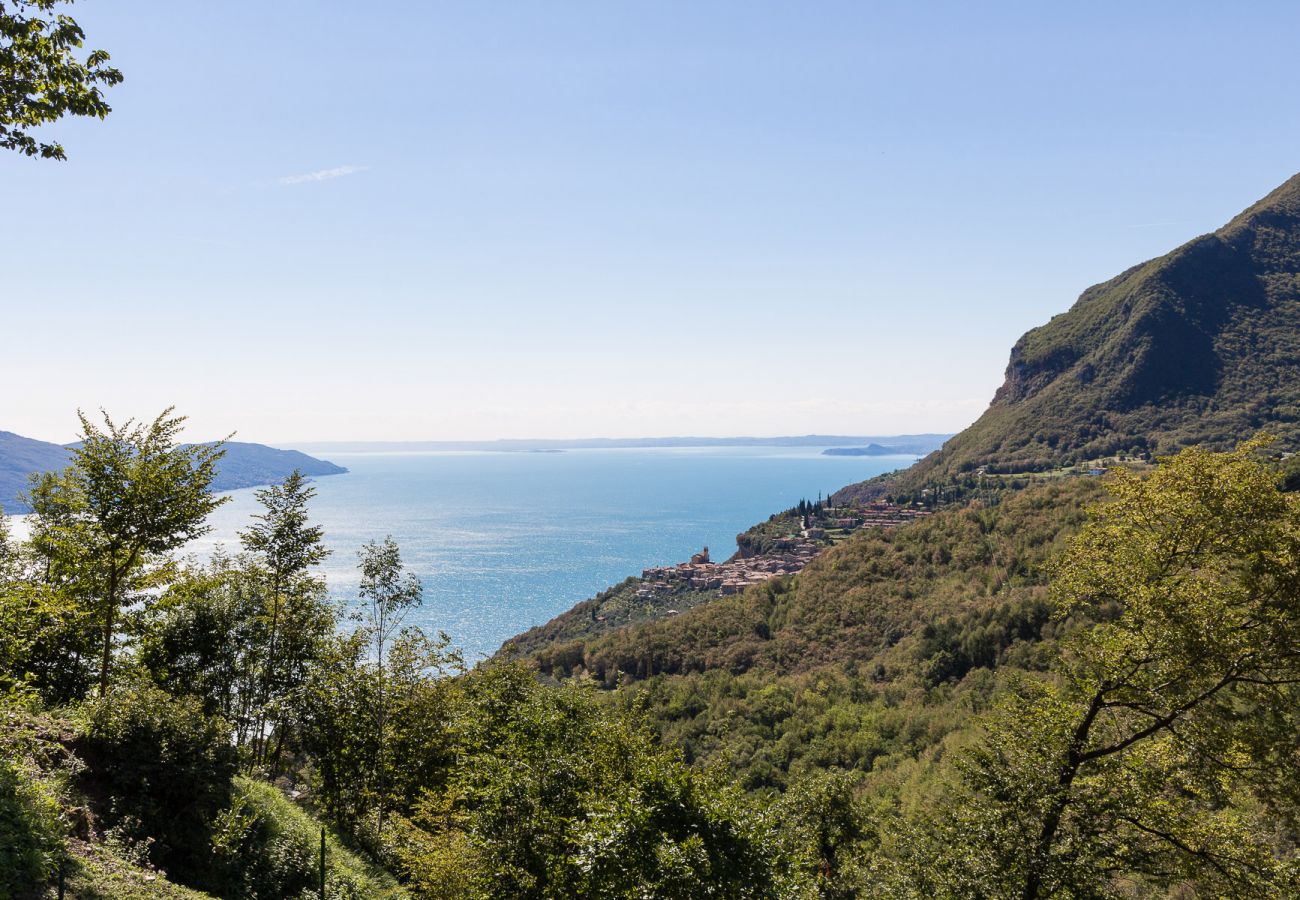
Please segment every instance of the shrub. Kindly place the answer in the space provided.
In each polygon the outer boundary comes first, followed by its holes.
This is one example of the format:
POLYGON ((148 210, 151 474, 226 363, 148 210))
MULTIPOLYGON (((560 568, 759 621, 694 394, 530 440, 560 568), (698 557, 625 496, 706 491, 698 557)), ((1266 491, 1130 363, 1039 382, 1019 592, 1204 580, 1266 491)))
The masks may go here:
POLYGON ((182 882, 192 883, 209 863, 212 823, 216 814, 228 804, 236 760, 229 729, 223 720, 205 716, 197 700, 173 697, 150 685, 141 684, 118 688, 90 709, 85 738, 89 793, 111 798, 101 813, 106 824, 127 839, 149 844, 149 861, 182 882))
POLYGON ((62 846, 63 831, 57 798, 18 761, 0 758, 0 897, 23 897, 34 893, 52 878, 62 846))
MULTIPOLYGON (((317 897, 320 824, 272 786, 241 776, 234 780, 232 805, 218 816, 213 836, 213 869, 206 889, 222 897, 237 897, 243 900, 276 900, 280 898, 317 897)), ((331 834, 327 840, 327 897, 333 900, 378 900, 385 897, 403 896, 393 880, 347 850, 331 834)))

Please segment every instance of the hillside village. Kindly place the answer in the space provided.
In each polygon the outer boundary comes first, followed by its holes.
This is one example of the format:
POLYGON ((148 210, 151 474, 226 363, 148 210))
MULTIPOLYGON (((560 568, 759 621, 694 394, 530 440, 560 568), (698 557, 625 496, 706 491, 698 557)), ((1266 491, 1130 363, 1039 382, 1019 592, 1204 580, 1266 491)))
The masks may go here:
POLYGON ((799 572, 818 554, 860 529, 895 527, 928 515, 930 511, 897 505, 881 500, 862 506, 833 507, 821 501, 811 504, 805 502, 737 536, 738 551, 725 562, 713 563, 707 546, 687 562, 671 566, 654 567, 643 570, 636 593, 637 599, 648 600, 684 591, 705 592, 715 591, 723 595, 736 594, 748 586, 799 572))

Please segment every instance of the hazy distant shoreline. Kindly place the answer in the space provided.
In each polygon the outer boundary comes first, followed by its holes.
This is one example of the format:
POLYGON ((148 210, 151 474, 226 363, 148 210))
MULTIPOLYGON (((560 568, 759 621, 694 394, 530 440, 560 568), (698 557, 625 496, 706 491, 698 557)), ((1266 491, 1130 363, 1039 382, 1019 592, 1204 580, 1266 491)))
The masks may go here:
POLYGON ((767 446, 772 447, 865 447, 874 445, 885 451, 902 455, 924 455, 941 446, 951 434, 913 434, 886 436, 811 435, 770 437, 690 437, 554 439, 504 439, 484 441, 347 441, 285 442, 281 444, 306 452, 341 453, 435 451, 544 451, 559 450, 767 446))

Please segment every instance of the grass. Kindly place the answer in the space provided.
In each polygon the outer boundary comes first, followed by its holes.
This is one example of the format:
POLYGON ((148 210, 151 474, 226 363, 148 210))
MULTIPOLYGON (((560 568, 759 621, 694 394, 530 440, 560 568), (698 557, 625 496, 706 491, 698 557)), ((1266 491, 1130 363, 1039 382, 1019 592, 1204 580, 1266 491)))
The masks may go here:
MULTIPOLYGON (((66 897, 78 900, 212 900, 210 895, 171 883, 161 874, 134 864, 107 845, 73 841, 69 845, 70 857, 66 870, 66 897)), ((42 895, 43 900, 57 896, 56 886, 51 884, 42 895)))
MULTIPOLYGON (((241 802, 263 824, 265 831, 264 841, 269 848, 269 855, 279 857, 293 856, 314 861, 318 858, 321 826, 318 820, 288 798, 272 785, 243 776, 237 776, 234 783, 236 802, 241 802)), ((342 898, 365 898, 369 900, 399 900, 408 896, 391 875, 346 847, 334 833, 326 831, 327 896, 342 898)))

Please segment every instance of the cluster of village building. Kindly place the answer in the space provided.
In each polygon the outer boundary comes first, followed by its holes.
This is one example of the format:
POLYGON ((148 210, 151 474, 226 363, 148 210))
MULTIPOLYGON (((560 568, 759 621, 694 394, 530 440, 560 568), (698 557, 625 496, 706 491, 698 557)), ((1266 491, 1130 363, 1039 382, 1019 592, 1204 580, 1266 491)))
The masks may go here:
POLYGON ((649 597, 657 594, 688 589, 698 591, 716 590, 724 594, 736 593, 748 585, 799 571, 823 548, 814 541, 799 536, 779 540, 773 552, 747 558, 737 556, 723 563, 710 562, 707 547, 689 562, 671 566, 650 568, 642 572, 642 583, 637 592, 638 597, 649 597))
POLYGON ((796 521, 799 531, 771 542, 771 549, 763 553, 747 556, 740 553, 723 563, 712 563, 707 546, 687 562, 672 566, 644 569, 637 596, 644 599, 685 590, 702 591, 718 591, 724 595, 737 593, 747 586, 801 571, 815 556, 833 544, 829 531, 842 533, 869 527, 894 527, 927 515, 927 511, 878 502, 867 506, 841 510, 824 508, 819 514, 801 516, 796 521))

